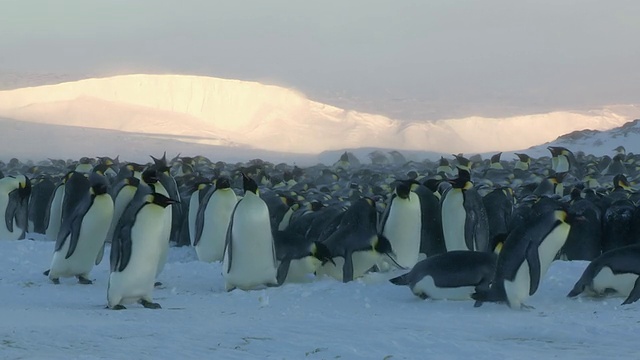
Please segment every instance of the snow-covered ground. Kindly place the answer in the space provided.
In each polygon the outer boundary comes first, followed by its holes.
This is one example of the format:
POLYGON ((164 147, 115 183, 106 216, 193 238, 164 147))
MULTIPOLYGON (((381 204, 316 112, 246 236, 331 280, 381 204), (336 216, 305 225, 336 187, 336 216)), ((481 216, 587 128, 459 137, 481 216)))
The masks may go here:
POLYGON ((637 329, 640 318, 639 303, 621 306, 622 298, 593 299, 587 298, 569 299, 565 297, 586 266, 587 262, 554 262, 543 280, 540 289, 528 302, 535 310, 515 311, 502 304, 487 304, 475 309, 472 302, 420 300, 407 288, 390 284, 387 279, 396 274, 371 274, 363 279, 344 284, 328 278, 313 279, 307 284, 290 284, 265 290, 224 292, 220 263, 209 264, 198 262, 192 247, 171 248, 167 265, 160 277, 165 286, 155 290, 154 297, 162 306, 162 310, 150 310, 131 304, 126 311, 105 310, 108 272, 108 257, 91 272, 94 285, 79 285, 72 279, 61 279, 61 285, 54 285, 41 273, 49 267, 53 250, 53 242, 38 240, 0 241, 2 260, 0 267, 0 356, 4 359, 167 359, 183 358, 256 359, 503 359, 578 359, 631 358, 637 356, 637 329))
MULTIPOLYGON (((81 131, 93 133, 99 130, 111 132, 109 144, 119 150, 115 154, 82 139, 95 137, 82 133, 74 144, 72 157, 115 155, 120 154, 122 158, 137 161, 151 153, 160 153, 168 147, 166 139, 180 142, 182 155, 215 154, 223 147, 236 153, 254 150, 296 154, 302 157, 316 155, 324 151, 371 147, 411 151, 428 151, 446 153, 473 153, 519 150, 550 141, 569 132, 586 129, 608 130, 640 117, 640 107, 635 105, 611 106, 591 111, 561 111, 503 118, 470 117, 432 121, 403 121, 380 115, 353 111, 314 101, 295 90, 255 82, 186 75, 145 75, 139 74, 80 80, 57 84, 0 91, 0 117, 11 123, 4 126, 0 138, 25 142, 31 133, 21 129, 36 124, 48 127, 43 139, 49 148, 69 148, 67 136, 81 131)), ((34 153, 23 146, 2 145, 3 154, 24 158, 34 153)), ((216 156, 221 160, 230 161, 226 157, 216 156)))

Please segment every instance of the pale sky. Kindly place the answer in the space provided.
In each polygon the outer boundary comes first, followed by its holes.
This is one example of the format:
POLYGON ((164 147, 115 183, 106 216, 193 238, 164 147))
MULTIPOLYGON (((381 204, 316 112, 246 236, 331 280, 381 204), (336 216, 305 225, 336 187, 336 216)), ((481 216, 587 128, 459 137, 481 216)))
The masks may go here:
POLYGON ((470 115, 522 114, 560 109, 586 109, 612 104, 640 103, 640 1, 561 1, 379 1, 375 0, 285 1, 13 1, 0 0, 0 73, 22 72, 107 75, 136 72, 193 74, 258 81, 296 88, 313 99, 344 107, 386 114, 397 118, 432 119, 470 115))

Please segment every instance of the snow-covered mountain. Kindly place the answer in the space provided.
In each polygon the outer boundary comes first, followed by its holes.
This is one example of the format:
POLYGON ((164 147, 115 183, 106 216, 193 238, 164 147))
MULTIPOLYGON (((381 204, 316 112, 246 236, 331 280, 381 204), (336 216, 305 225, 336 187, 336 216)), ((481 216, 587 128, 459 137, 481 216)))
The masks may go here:
POLYGON ((606 130, 618 127, 640 116, 640 106, 620 106, 586 112, 557 112, 496 119, 477 117, 417 122, 406 122, 382 116, 343 109, 311 100, 295 90, 254 82, 185 75, 125 75, 106 78, 100 78, 0 91, 0 113, 4 126, 0 138, 3 142, 3 154, 19 157, 47 157, 54 148, 70 157, 105 155, 112 150, 123 158, 137 159, 169 149, 185 154, 198 153, 224 159, 229 154, 241 156, 295 154, 302 159, 309 159, 323 151, 369 147, 416 151, 479 153, 522 149, 550 141, 564 134, 583 129, 606 130), (26 141, 38 133, 42 141, 26 141), (91 134, 99 136, 100 148, 91 134), (45 128, 33 127, 37 124, 45 128))

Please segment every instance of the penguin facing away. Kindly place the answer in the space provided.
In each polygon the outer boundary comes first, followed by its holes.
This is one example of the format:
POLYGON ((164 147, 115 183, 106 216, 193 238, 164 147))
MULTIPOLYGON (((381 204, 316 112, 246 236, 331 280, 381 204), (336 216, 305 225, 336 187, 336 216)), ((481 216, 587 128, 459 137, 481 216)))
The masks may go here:
POLYGON ((201 201, 196 215, 195 224, 194 246, 199 260, 206 262, 222 261, 224 255, 224 251, 227 233, 232 214, 238 201, 235 193, 231 187, 230 182, 228 178, 223 177, 217 179, 215 187, 211 187, 201 201))
POLYGON ((493 281, 490 290, 476 292, 472 297, 477 300, 476 307, 485 301, 492 302, 506 302, 513 309, 531 308, 523 303, 537 291, 540 283, 559 251, 566 241, 571 227, 569 223, 576 220, 570 218, 565 210, 557 209, 540 214, 513 230, 507 237, 498 258, 496 273, 493 281))
POLYGON ((123 214, 115 231, 111 249, 110 258, 111 269, 107 293, 108 307, 115 310, 124 309, 125 304, 138 302, 146 308, 159 309, 160 305, 153 302, 152 295, 158 265, 166 239, 163 226, 161 224, 166 218, 166 208, 178 202, 159 193, 148 193, 140 192, 132 201, 123 214))
POLYGON ((407 285, 415 295, 423 299, 471 300, 474 293, 488 290, 495 273, 497 257, 495 253, 487 252, 463 251, 452 251, 430 257, 417 263, 410 272, 389 280, 394 285, 407 285))
POLYGON ((227 232, 223 258, 223 274, 226 290, 230 291, 236 288, 244 290, 250 290, 265 286, 277 286, 277 268, 275 248, 271 229, 269 211, 267 205, 259 196, 258 186, 255 181, 243 174, 243 182, 244 196, 236 205, 231 217, 227 232))
POLYGON ((108 192, 108 183, 106 177, 92 172, 89 176, 90 189, 76 206, 73 212, 64 219, 57 239, 50 269, 45 273, 54 284, 59 284, 59 277, 77 277, 79 282, 83 284, 91 284, 92 282, 89 278, 89 273, 93 267, 101 262, 103 256, 105 237, 112 219, 114 206, 112 199, 108 192))
POLYGON ((570 297, 575 297, 584 292, 591 296, 604 296, 609 294, 626 297, 622 305, 625 305, 633 303, 640 299, 640 243, 610 250, 602 255, 590 262, 590 263, 567 296, 570 297))

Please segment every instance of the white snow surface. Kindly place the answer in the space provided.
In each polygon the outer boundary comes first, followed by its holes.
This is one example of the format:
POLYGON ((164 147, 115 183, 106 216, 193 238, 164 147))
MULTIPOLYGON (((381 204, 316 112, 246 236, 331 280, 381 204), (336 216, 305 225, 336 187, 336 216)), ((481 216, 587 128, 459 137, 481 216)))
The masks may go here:
POLYGON ((476 153, 517 150, 551 141, 564 134, 583 129, 608 130, 640 117, 640 107, 633 105, 618 105, 586 112, 566 111, 501 118, 472 117, 431 121, 402 121, 379 115, 348 110, 314 101, 294 90, 255 82, 186 75, 156 75, 138 74, 90 79, 0 91, 0 118, 3 128, 0 138, 4 156, 39 159, 48 155, 48 149, 63 148, 61 156, 73 158, 121 154, 121 158, 138 161, 166 150, 170 153, 213 155, 217 159, 228 160, 257 156, 268 159, 287 160, 295 157, 313 162, 313 157, 324 151, 370 147, 414 151, 449 153, 476 153), (41 139, 30 147, 25 145, 28 135, 41 139))
POLYGON ((565 297, 588 262, 554 262, 544 278, 538 292, 527 301, 536 309, 515 311, 502 304, 487 304, 475 309, 472 301, 449 301, 421 300, 412 294, 408 287, 394 285, 385 280, 402 272, 371 274, 362 279, 345 284, 329 278, 311 279, 310 283, 292 284, 262 290, 225 292, 220 263, 198 263, 193 247, 171 248, 167 264, 160 278, 165 286, 154 291, 154 299, 164 308, 154 311, 135 304, 122 311, 105 309, 109 266, 107 246, 105 260, 91 272, 94 285, 80 285, 73 279, 61 279, 61 285, 54 285, 41 273, 48 267, 55 244, 36 235, 36 240, 0 241, 1 266, 0 277, 0 317, 2 324, 0 335, 0 353, 4 359, 168 359, 183 358, 260 359, 493 359, 574 359, 633 358, 637 355, 636 342, 640 314, 638 303, 620 307, 623 298, 592 299, 586 298, 569 299, 565 297))

